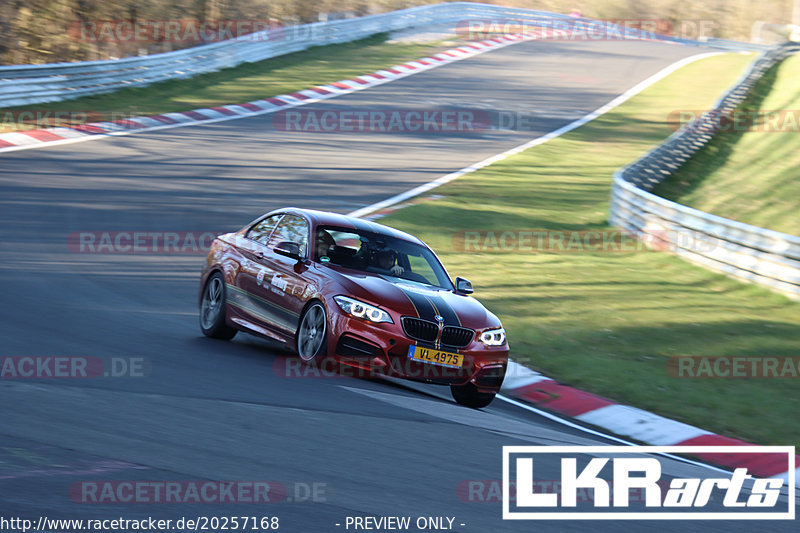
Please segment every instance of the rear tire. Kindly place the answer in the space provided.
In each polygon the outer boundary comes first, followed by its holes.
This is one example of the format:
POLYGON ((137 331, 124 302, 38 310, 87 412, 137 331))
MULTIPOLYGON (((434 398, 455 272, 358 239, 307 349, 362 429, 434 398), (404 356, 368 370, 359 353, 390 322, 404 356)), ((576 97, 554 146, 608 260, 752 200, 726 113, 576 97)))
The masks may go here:
POLYGON ((297 352, 301 360, 310 365, 317 365, 325 359, 327 354, 327 315, 324 307, 320 302, 315 301, 305 309, 301 317, 300 322, 296 336, 296 344, 297 352))
POLYGON ((226 291, 224 278, 220 272, 214 272, 208 279, 204 288, 200 306, 200 324, 201 330, 206 337, 227 340, 231 339, 236 335, 237 330, 226 325, 226 291))
POLYGON ((492 402, 497 393, 483 393, 479 392, 476 386, 470 382, 464 385, 451 385, 451 393, 455 401, 459 404, 468 407, 476 409, 486 407, 492 402))

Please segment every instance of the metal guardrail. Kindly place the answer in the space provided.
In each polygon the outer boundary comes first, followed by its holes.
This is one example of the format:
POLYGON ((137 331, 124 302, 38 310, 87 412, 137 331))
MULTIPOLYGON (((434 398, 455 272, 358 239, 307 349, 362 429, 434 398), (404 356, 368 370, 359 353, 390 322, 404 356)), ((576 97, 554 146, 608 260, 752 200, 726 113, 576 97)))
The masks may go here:
POLYGON ((0 67, 0 106, 8 107, 63 100, 111 91, 126 87, 141 86, 168 79, 185 78, 238 65, 245 62, 254 62, 318 46, 357 40, 375 34, 440 23, 451 23, 470 18, 511 18, 533 22, 568 17, 541 11, 509 8, 466 2, 455 2, 416 7, 398 11, 356 18, 276 28, 228 40, 150 56, 87 62, 5 66, 0 67))
POLYGON ((770 45, 735 41, 717 38, 708 38, 700 42, 706 45, 714 48, 735 51, 742 51, 761 52, 768 51, 771 47, 770 45))
MULTIPOLYGON (((464 22, 472 20, 503 20, 534 25, 548 25, 556 29, 579 23, 568 15, 528 9, 514 8, 469 2, 453 2, 418 7, 356 18, 270 29, 230 40, 149 56, 100 61, 30 65, 0 66, 0 107, 9 107, 64 100, 130 87, 141 86, 169 79, 187 78, 199 74, 236 66, 245 62, 255 62, 313 47, 356 40, 371 35, 434 24, 464 22)), ((698 43, 668 36, 655 35, 626 28, 625 35, 646 33, 646 37, 698 45, 717 46, 714 42, 698 43)), ((747 47, 742 43, 718 43, 723 47, 747 47)), ((591 19, 580 19, 580 23, 591 24, 591 19)))
POLYGON ((759 56, 737 82, 718 101, 712 111, 696 118, 640 159, 614 173, 609 220, 611 224, 624 228, 647 239, 659 248, 669 249, 693 262, 734 277, 766 286, 796 300, 800 300, 800 237, 749 225, 700 211, 654 195, 649 191, 676 170, 711 139, 719 127, 721 117, 725 117, 740 105, 756 83, 771 66, 798 50, 797 45, 789 44, 770 49, 759 56))

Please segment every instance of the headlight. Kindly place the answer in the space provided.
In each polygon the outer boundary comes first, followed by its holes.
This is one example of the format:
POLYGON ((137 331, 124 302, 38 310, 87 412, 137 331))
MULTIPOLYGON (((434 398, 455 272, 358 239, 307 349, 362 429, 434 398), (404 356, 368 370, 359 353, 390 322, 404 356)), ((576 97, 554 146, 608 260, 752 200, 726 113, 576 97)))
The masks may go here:
POLYGON ((484 344, 488 346, 499 346, 505 344, 506 340, 506 336, 505 331, 502 327, 497 329, 494 329, 483 332, 480 336, 480 341, 484 344))
POLYGON ((343 296, 336 296, 334 299, 341 309, 347 313, 355 317, 365 319, 377 323, 393 323, 391 316, 386 312, 374 306, 365 303, 358 300, 343 296))

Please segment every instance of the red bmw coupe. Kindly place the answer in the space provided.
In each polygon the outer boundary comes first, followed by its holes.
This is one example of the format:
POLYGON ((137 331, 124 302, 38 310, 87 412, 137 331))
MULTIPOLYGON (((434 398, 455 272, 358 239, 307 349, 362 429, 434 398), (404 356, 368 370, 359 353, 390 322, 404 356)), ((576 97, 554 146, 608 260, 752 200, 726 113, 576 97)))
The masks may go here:
POLYGON ((509 350, 501 320, 471 296, 472 283, 460 277, 453 282, 432 250, 415 236, 376 223, 334 213, 288 208, 267 213, 238 231, 221 235, 213 242, 202 273, 199 302, 201 331, 208 337, 230 339, 240 330, 287 344, 305 362, 314 365, 327 358, 368 372, 448 385, 457 403, 476 408, 489 405, 504 380, 509 350))

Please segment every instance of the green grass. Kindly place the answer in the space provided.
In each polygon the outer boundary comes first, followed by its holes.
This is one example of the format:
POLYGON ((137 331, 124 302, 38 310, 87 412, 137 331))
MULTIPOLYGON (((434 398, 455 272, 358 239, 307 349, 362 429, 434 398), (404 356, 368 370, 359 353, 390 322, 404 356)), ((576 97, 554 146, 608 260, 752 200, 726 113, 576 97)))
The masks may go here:
POLYGON ((417 234, 435 248, 451 273, 472 279, 478 298, 503 319, 515 359, 558 380, 607 397, 730 436, 765 444, 800 444, 800 425, 794 423, 800 410, 800 379, 681 379, 668 376, 666 358, 676 355, 800 355, 800 305, 759 287, 742 283, 688 264, 675 256, 658 252, 461 252, 457 245, 459 231, 515 231, 523 229, 605 230, 612 173, 672 133, 665 120, 671 109, 705 109, 735 80, 752 57, 731 54, 708 58, 686 66, 606 115, 568 134, 466 176, 436 190, 443 198, 426 200, 393 213, 380 222, 417 234))
MULTIPOLYGON (((94 117, 102 114, 104 121, 113 116, 120 118, 124 116, 148 115, 241 103, 295 91, 368 73, 429 55, 450 47, 443 42, 424 44, 386 43, 387 34, 379 34, 359 41, 313 48, 303 51, 181 80, 172 80, 138 88, 133 88, 66 101, 4 109, 2 113, 19 110, 90 111, 94 117)), ((36 128, 17 127, 10 121, 4 121, 0 125, 0 132, 36 128)))
POLYGON ((739 108, 740 112, 762 112, 752 131, 740 131, 736 126, 720 133, 685 165, 656 189, 654 193, 698 209, 751 224, 795 235, 800 235, 800 110, 800 85, 796 84, 800 76, 800 56, 794 55, 770 70, 757 85, 746 102, 739 108), (788 113, 769 119, 768 113, 782 110, 788 113))

